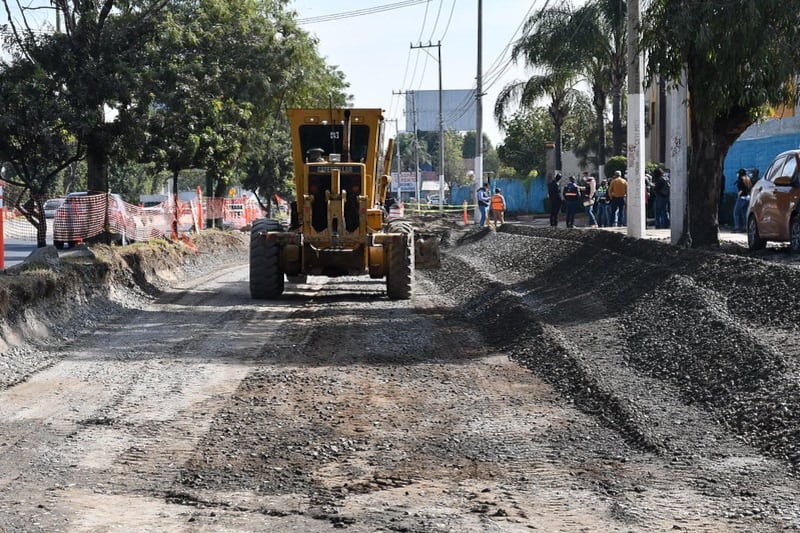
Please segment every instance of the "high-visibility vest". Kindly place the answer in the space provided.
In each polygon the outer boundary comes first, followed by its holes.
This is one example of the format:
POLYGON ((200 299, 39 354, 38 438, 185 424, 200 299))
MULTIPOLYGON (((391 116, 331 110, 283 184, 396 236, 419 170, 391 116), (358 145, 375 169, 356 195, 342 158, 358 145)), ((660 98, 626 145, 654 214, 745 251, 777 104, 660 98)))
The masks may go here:
POLYGON ((503 198, 500 194, 496 194, 492 196, 491 201, 491 209, 496 210, 503 210, 504 208, 504 203, 503 198))

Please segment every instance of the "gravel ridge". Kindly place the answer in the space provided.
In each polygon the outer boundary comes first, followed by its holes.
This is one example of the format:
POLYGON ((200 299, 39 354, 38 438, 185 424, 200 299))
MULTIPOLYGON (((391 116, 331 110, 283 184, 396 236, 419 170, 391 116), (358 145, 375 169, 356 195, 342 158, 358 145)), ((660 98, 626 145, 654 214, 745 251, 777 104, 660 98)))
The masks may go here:
POLYGON ((708 424, 720 426, 716 440, 754 444, 770 456, 787 461, 796 469, 800 461, 800 392, 796 338, 800 308, 795 287, 800 286, 800 269, 755 258, 707 250, 684 249, 651 240, 635 239, 611 232, 532 227, 507 223, 499 231, 483 230, 466 231, 445 253, 443 270, 424 272, 482 332, 485 340, 542 377, 582 409, 616 429, 630 443, 648 451, 676 455, 700 453, 709 441, 700 435, 708 430, 708 424), (666 427, 676 428, 687 437, 679 440, 666 427))

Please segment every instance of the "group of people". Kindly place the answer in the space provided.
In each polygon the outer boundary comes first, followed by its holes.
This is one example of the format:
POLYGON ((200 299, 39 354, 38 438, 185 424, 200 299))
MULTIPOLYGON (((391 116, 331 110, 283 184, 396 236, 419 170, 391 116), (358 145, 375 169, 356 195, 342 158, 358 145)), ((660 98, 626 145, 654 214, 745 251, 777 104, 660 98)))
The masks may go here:
POLYGON ((550 224, 553 228, 558 225, 559 215, 563 209, 566 215, 566 226, 570 228, 574 227, 576 214, 582 208, 587 216, 588 226, 594 227, 626 226, 626 219, 625 200, 627 193, 627 182, 620 171, 615 171, 610 183, 605 177, 597 184, 595 178, 585 171, 579 179, 574 176, 569 176, 565 184, 561 183, 563 179, 561 173, 556 173, 548 187, 548 194, 550 205, 550 224))
MULTIPOLYGON (((562 175, 557 172, 549 184, 548 193, 550 204, 550 225, 554 227, 558 225, 559 214, 563 211, 566 215, 566 227, 574 227, 576 213, 582 208, 586 212, 588 227, 617 227, 626 226, 626 201, 628 184, 621 171, 615 171, 610 181, 603 177, 597 185, 595 178, 585 171, 579 179, 574 176, 569 176, 566 183, 562 185, 562 175)), ((657 167, 651 176, 646 174, 645 184, 648 200, 652 201, 656 229, 670 228, 670 187, 669 172, 657 167)))
POLYGON ((490 186, 487 182, 477 190, 477 197, 480 216, 479 227, 486 227, 487 223, 487 211, 489 212, 494 229, 497 229, 498 225, 504 224, 504 214, 506 210, 506 201, 500 188, 496 187, 493 195, 489 195, 490 186))

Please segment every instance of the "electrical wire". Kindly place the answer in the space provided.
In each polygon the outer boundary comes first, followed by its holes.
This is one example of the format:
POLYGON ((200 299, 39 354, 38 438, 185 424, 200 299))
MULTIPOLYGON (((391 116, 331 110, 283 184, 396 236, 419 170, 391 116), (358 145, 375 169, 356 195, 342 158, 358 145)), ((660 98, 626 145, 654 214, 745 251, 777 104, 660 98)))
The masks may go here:
POLYGON ((416 5, 424 3, 428 4, 433 0, 405 0, 403 1, 350 11, 297 19, 297 23, 302 25, 326 22, 361 16, 369 15, 416 5))

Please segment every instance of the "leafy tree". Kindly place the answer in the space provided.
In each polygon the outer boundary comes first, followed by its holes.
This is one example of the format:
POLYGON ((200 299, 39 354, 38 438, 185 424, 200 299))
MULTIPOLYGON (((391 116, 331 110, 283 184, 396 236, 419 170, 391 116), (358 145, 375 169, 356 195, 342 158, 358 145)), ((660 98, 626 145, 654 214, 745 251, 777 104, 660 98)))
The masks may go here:
POLYGON ((175 176, 175 187, 181 170, 193 166, 206 169, 206 190, 220 197, 234 179, 266 195, 287 189, 292 167, 287 121, 284 112, 286 105, 315 106, 340 105, 345 102, 343 76, 320 60, 314 41, 297 27, 292 14, 286 11, 284 0, 202 0, 177 5, 164 24, 163 38, 156 50, 154 74, 143 96, 139 112, 149 117, 153 160, 162 162, 175 176))
POLYGON ((571 112, 567 117, 563 127, 562 141, 564 150, 574 152, 584 166, 591 162, 599 166, 599 156, 597 151, 596 112, 590 99, 587 95, 580 93, 571 112))
MULTIPOLYGON (((579 55, 582 68, 591 86, 597 122, 596 131, 603 136, 605 131, 604 120, 608 95, 611 95, 612 123, 612 155, 622 155, 625 139, 625 130, 622 118, 622 105, 627 76, 627 4, 625 0, 592 0, 576 11, 572 28, 581 28, 568 43, 579 55)), ((605 158, 605 140, 601 138, 598 144, 598 161, 603 164, 605 158)))
POLYGON ((87 170, 87 186, 89 190, 104 191, 108 189, 107 175, 109 162, 114 151, 121 147, 116 143, 125 130, 137 126, 126 120, 125 108, 131 105, 132 93, 138 85, 146 56, 139 51, 155 36, 156 22, 170 0, 143 0, 135 2, 120 0, 53 0, 52 4, 63 24, 63 33, 52 34, 53 50, 59 51, 56 57, 50 56, 50 70, 62 78, 67 95, 79 119, 72 125, 79 140, 86 146, 87 170), (105 113, 108 108, 122 111, 116 120, 110 121, 105 113))
POLYGON ((800 27, 796 10, 777 0, 739 0, 724 2, 698 2, 687 0, 653 0, 644 17, 643 46, 648 52, 647 70, 650 78, 660 76, 675 85, 686 72, 690 118, 690 159, 688 173, 688 218, 681 242, 693 246, 717 245, 718 241, 718 203, 724 159, 730 147, 746 128, 751 125, 769 104, 794 104, 800 95, 796 78, 800 70, 800 27), (739 31, 743 21, 747 21, 747 28, 739 31))
POLYGON ((58 81, 50 76, 40 65, 23 57, 18 57, 15 64, 3 67, 0 79, 0 160, 6 161, 7 170, 6 181, 18 187, 19 194, 7 197, 36 229, 38 247, 46 246, 46 220, 44 216, 43 205, 49 193, 54 190, 59 173, 84 156, 80 146, 67 127, 69 120, 68 108, 59 89, 58 81))
POLYGON ((427 143, 423 137, 419 136, 415 141, 414 133, 405 133, 399 135, 397 141, 399 144, 401 167, 403 171, 415 172, 417 168, 417 158, 420 165, 427 163, 429 164, 432 160, 427 143))
MULTIPOLYGON (((492 172, 497 173, 500 163, 496 148, 492 145, 491 141, 487 135, 483 132, 483 168, 485 172, 492 172)), ((463 143, 462 157, 465 159, 474 159, 476 146, 475 142, 477 133, 476 131, 468 131, 465 135, 463 143)))
POLYGON ((527 176, 532 170, 536 170, 541 176, 546 174, 546 143, 553 141, 554 129, 547 109, 542 106, 528 110, 521 110, 505 121, 503 128, 506 132, 505 142, 498 147, 497 151, 501 164, 513 167, 519 176, 527 176))
POLYGON ((465 185, 472 182, 472 178, 468 177, 464 163, 464 159, 462 155, 464 140, 464 136, 453 130, 445 131, 445 181, 452 187, 454 185, 465 185))
POLYGON ((576 88, 581 61, 575 51, 564 45, 574 34, 574 29, 569 26, 572 15, 571 9, 555 8, 545 8, 533 14, 525 23, 522 36, 512 47, 512 59, 516 61, 523 59, 526 66, 539 72, 525 81, 515 81, 503 88, 495 104, 495 117, 502 128, 508 107, 518 103, 522 109, 532 107, 543 97, 549 97, 548 113, 553 124, 556 162, 556 168, 562 168, 561 154, 562 150, 561 131, 565 120, 574 106, 580 92, 576 88))

